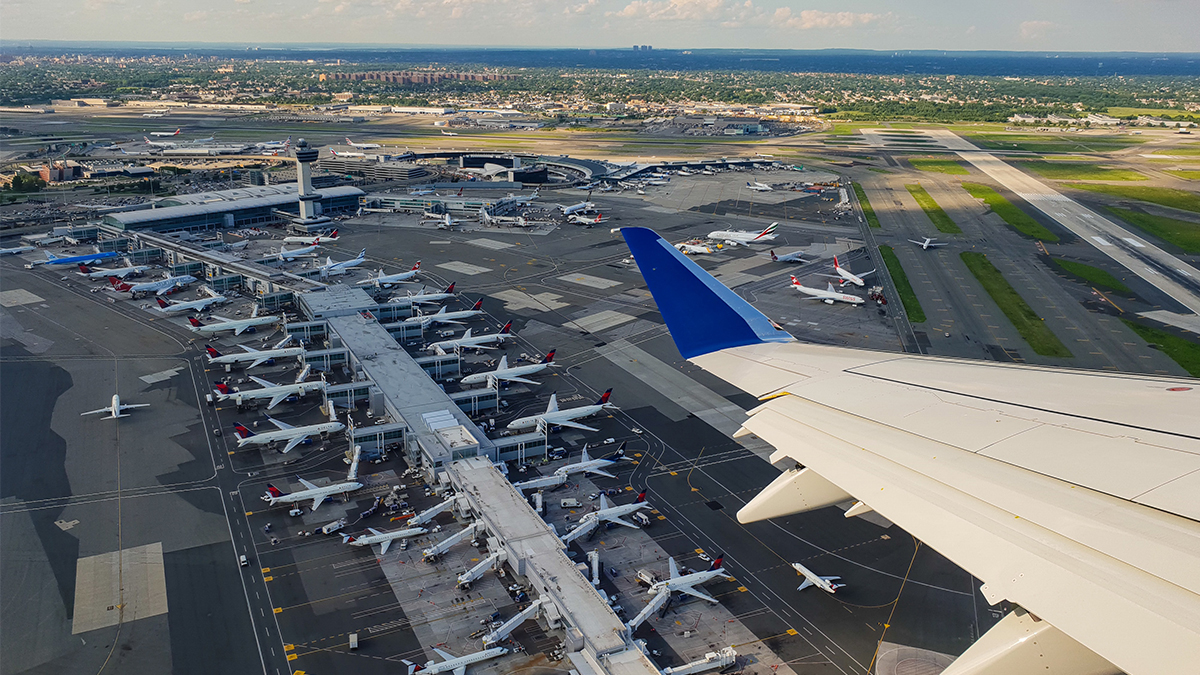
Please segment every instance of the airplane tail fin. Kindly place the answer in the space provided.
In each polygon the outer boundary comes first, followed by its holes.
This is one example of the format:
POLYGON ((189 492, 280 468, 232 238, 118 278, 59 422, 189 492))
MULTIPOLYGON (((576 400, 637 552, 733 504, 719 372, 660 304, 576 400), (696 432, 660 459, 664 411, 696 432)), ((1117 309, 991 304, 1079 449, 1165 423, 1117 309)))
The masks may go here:
POLYGON ((274 498, 282 497, 284 494, 279 489, 269 483, 266 488, 269 495, 274 498))
POLYGON ((223 355, 210 345, 206 345, 205 349, 207 353, 210 358, 218 358, 223 355))
POLYGON ((798 287, 803 287, 802 283, 793 275, 790 276, 791 281, 791 285, 798 287))
POLYGON ((715 558, 710 566, 709 571, 714 571, 722 568, 724 553, 719 553, 715 558))
MULTIPOLYGON (((255 435, 252 431, 243 425, 239 423, 233 425, 235 430, 235 431, 239 438, 247 438, 251 437, 255 435)), ((267 487, 270 489, 270 486, 267 487)))
POLYGON ((420 270, 421 262, 419 259, 410 270, 411 271, 418 271, 420 270))
POLYGON ((646 503, 646 497, 647 491, 642 491, 638 496, 634 503, 646 503))
POLYGON ((548 364, 552 363, 557 349, 551 349, 545 356, 541 363, 548 364))
POLYGON ((477 311, 481 310, 482 306, 482 299, 480 299, 471 307, 472 311, 477 311))
POLYGON ((457 282, 453 282, 445 289, 445 293, 453 294, 456 283, 457 282))
POLYGON ((612 388, 608 388, 597 401, 596 405, 603 405, 608 404, 612 392, 612 388))
MULTIPOLYGON (((192 327, 201 327, 205 325, 194 316, 189 316, 188 320, 192 327)), ((159 300, 160 304, 165 308, 167 306, 160 298, 159 300)))
POLYGON ((764 236, 770 235, 774 233, 778 227, 778 222, 773 222, 762 231, 756 238, 760 238, 764 236))
POLYGON ((836 269, 840 267, 840 265, 838 261, 836 254, 833 259, 834 264, 834 268, 836 269))
POLYGON ((339 230, 335 228, 329 236, 329 239, 337 239, 339 230))
POLYGON ((346 544, 355 541, 354 537, 348 534, 342 534, 342 540, 343 544, 346 544))
POLYGON ((619 458, 624 458, 626 450, 627 445, 627 441, 623 441, 619 447, 615 454, 619 458))
MULTIPOLYGON (((166 309, 171 306, 166 300, 160 297, 155 297, 156 300, 161 309, 166 309)), ((193 318, 193 324, 191 325, 196 325, 193 318)))
POLYGON ((214 384, 214 388, 219 394, 224 395, 228 395, 232 393, 232 389, 225 383, 218 382, 214 384))
POLYGON ((511 330, 512 322, 510 319, 499 332, 499 334, 504 335, 511 335, 511 330))
POLYGON ((91 272, 91 271, 85 264, 81 263, 78 266, 80 272, 84 274, 87 274, 91 272))
POLYGON ((764 315, 648 228, 625 227, 621 231, 681 354, 687 359, 731 347, 770 342, 792 341, 792 336, 772 322, 764 315), (705 307, 704 311, 695 311, 698 306, 705 307))
POLYGON ((772 260, 777 262, 778 261, 778 257, 777 256, 773 250, 770 251, 770 256, 772 260))

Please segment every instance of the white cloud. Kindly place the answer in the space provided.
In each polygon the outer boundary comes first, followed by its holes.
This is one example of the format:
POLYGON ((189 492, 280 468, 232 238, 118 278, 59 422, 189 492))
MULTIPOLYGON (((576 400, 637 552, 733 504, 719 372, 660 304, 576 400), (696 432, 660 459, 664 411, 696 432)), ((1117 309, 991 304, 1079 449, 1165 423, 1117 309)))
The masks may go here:
POLYGON ((1045 36, 1046 32, 1055 26, 1053 22, 1041 20, 1032 20, 1021 23, 1019 27, 1019 35, 1024 40, 1034 40, 1039 39, 1045 36))
POLYGON ((202 21, 208 18, 208 12, 203 10, 186 13, 182 16, 184 20, 190 22, 202 21))
POLYGON ((827 12, 819 10, 803 10, 796 14, 788 7, 783 7, 776 10, 773 19, 773 23, 785 27, 799 30, 849 28, 877 22, 883 19, 885 15, 870 13, 836 12, 827 12))
POLYGON ((711 20, 719 18, 728 10, 725 0, 634 0, 617 12, 606 12, 607 16, 655 21, 664 20, 711 20))

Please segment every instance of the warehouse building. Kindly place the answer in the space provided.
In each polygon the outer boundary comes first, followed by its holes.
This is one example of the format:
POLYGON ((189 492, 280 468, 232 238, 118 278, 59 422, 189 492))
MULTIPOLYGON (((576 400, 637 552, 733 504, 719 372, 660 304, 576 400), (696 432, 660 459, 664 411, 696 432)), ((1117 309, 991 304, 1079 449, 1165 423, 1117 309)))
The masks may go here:
MULTIPOLYGON (((223 228, 247 227, 288 220, 299 216, 299 203, 295 186, 272 185, 251 187, 171 197, 156 202, 154 208, 127 212, 110 213, 103 216, 102 224, 123 230, 178 231, 202 231, 223 228)), ((342 186, 319 189, 320 199, 316 201, 318 213, 326 215, 358 211, 363 191, 355 187, 342 186)))

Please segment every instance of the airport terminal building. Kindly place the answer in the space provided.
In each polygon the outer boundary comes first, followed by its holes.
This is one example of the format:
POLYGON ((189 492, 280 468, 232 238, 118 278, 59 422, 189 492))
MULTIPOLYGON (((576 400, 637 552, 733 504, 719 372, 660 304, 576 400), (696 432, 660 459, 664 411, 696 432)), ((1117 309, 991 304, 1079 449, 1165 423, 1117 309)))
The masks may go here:
MULTIPOLYGON (((176 231, 202 231, 215 229, 257 226, 299 217, 299 202, 294 184, 250 187, 170 197, 154 202, 151 208, 110 213, 103 216, 102 224, 123 230, 176 231)), ((360 207, 360 198, 366 193, 348 185, 319 189, 318 214, 354 213, 360 207)))

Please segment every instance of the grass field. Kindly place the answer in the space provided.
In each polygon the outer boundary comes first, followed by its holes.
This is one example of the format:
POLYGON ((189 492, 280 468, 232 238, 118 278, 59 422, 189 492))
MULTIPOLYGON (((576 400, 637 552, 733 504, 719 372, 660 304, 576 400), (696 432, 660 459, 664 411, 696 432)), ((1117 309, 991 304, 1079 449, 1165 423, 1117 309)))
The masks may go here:
POLYGON ((962 232, 961 228, 955 223, 927 192, 922 186, 914 184, 906 184, 905 187, 918 203, 939 231, 948 234, 957 234, 962 232))
POLYGON ((943 173, 953 175, 969 175, 969 171, 955 160, 932 158, 909 158, 908 162, 915 168, 922 171, 943 173))
POLYGON ((882 228, 870 202, 860 184, 856 182, 852 186, 858 199, 865 218, 871 228, 882 228))
POLYGON ((1148 343, 1157 345, 1160 350, 1175 361, 1194 377, 1200 377, 1200 345, 1162 330, 1122 319, 1126 325, 1148 343))
POLYGON ((1200 169, 1167 169, 1163 172, 1171 175, 1188 180, 1200 180, 1200 169))
POLYGON ((1134 170, 1105 167, 1092 163, 1079 163, 1036 161, 1021 161, 1015 163, 1043 177, 1055 180, 1098 180, 1121 181, 1140 181, 1147 180, 1146 176, 1134 170))
POLYGON ((1176 148, 1161 150, 1156 150, 1152 153, 1154 154, 1177 156, 1200 156, 1200 144, 1195 147, 1176 148))
POLYGON ((1058 242, 1060 238, 1010 202, 1003 196, 987 185, 963 182, 962 186, 971 196, 982 200, 998 215, 1007 223, 1019 232, 1030 237, 1047 242, 1058 242))
POLYGON ((1140 115, 1159 116, 1169 115, 1174 117, 1183 116, 1187 116, 1197 121, 1200 121, 1200 115, 1181 110, 1150 108, 1108 107, 1108 115, 1119 117, 1124 117, 1140 115))
POLYGON ((1176 246, 1187 253, 1200 253, 1200 224, 1188 221, 1143 213, 1127 209, 1112 207, 1105 207, 1109 212, 1121 219, 1133 225, 1144 232, 1176 246))
POLYGON ((1167 188, 1145 186, 1069 183, 1066 187, 1107 194, 1122 198, 1143 201, 1178 209, 1200 213, 1200 195, 1189 191, 1167 188))
POLYGON ((1051 256, 1051 261, 1060 269, 1070 275, 1078 278, 1090 285, 1102 288, 1126 295, 1133 293, 1125 284, 1107 271, 1090 265, 1051 256))
POLYGON ((1145 142, 1148 139, 1114 135, 1108 136, 1037 134, 1003 134, 974 132, 966 134, 968 140, 986 149, 1005 150, 1023 150, 1033 152, 1084 153, 1117 150, 1145 142))
POLYGON ((888 246, 880 246, 880 251, 910 322, 915 323, 925 322, 927 318, 912 288, 909 280, 893 248, 888 246))
POLYGON ((852 122, 839 122, 834 124, 833 129, 827 133, 834 135, 850 135, 857 134, 858 130, 862 128, 872 128, 879 125, 874 122, 864 122, 860 123, 852 122))
POLYGON ((1066 346, 1049 329, 1044 322, 1005 279, 1002 274, 987 258, 985 254, 974 252, 964 252, 959 255, 964 263, 996 303, 1024 339, 1038 355, 1068 358, 1073 356, 1066 346))

